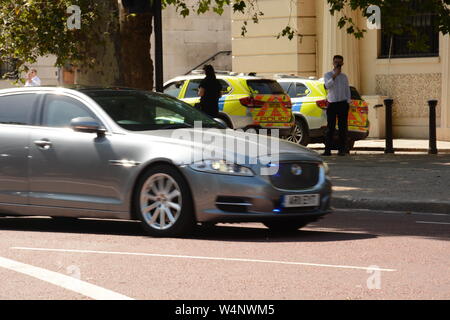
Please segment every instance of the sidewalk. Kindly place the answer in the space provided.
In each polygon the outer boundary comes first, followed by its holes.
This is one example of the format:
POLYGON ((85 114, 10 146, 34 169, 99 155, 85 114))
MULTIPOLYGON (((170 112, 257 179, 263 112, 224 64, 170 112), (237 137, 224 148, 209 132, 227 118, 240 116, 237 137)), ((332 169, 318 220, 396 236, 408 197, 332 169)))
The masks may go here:
MULTIPOLYGON (((437 142, 439 155, 428 155, 428 140, 394 140, 395 154, 384 154, 384 140, 363 140, 355 143, 355 148, 350 155, 343 157, 336 156, 334 151, 332 157, 323 157, 330 167, 330 175, 333 185, 333 197, 332 206, 336 208, 350 208, 392 211, 437 213, 450 214, 450 142, 437 142)), ((307 145, 319 152, 323 145, 307 145)))
MULTIPOLYGON (((400 152, 419 152, 428 153, 429 144, 428 140, 395 139, 394 139, 393 144, 394 150, 400 152)), ((352 148, 352 153, 359 151, 378 151, 384 153, 385 145, 385 139, 368 139, 356 141, 353 150, 352 148)), ((450 142, 444 141, 437 141, 437 148, 439 153, 450 153, 450 142)), ((309 144, 307 147, 316 150, 320 150, 324 148, 324 144, 309 144)))

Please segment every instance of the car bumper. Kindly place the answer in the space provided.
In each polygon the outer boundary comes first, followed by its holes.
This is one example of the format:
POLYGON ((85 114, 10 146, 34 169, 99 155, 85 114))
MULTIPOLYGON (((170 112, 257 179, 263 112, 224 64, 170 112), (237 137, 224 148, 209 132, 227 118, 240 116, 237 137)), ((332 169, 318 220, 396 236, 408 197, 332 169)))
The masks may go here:
POLYGON ((251 177, 224 175, 198 172, 187 166, 181 169, 189 182, 192 192, 196 218, 198 222, 259 222, 288 219, 308 219, 315 220, 331 212, 330 206, 331 196, 331 183, 323 171, 316 186, 303 190, 281 190, 272 186, 268 177, 260 176, 251 177), (280 204, 283 195, 301 195, 304 194, 320 194, 320 202, 317 207, 295 208, 282 208, 280 204))
POLYGON ((369 133, 369 131, 357 131, 349 130, 347 135, 349 139, 354 140, 352 141, 362 140, 366 139, 368 137, 369 133))

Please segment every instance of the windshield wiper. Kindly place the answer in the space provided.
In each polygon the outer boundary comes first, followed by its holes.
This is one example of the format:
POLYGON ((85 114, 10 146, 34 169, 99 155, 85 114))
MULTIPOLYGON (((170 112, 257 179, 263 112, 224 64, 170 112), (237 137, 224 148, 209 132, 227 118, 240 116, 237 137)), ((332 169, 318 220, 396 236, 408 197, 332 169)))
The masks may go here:
POLYGON ((157 129, 161 130, 170 129, 189 128, 192 128, 193 126, 189 124, 185 123, 180 123, 176 124, 171 124, 164 126, 160 128, 157 129))
POLYGON ((26 125, 26 123, 18 122, 14 122, 10 121, 12 122, 0 122, 0 124, 11 124, 22 125, 26 125))
POLYGON ((222 129, 226 129, 226 128, 221 126, 221 124, 217 124, 213 123, 214 124, 203 124, 203 128, 213 128, 222 129))

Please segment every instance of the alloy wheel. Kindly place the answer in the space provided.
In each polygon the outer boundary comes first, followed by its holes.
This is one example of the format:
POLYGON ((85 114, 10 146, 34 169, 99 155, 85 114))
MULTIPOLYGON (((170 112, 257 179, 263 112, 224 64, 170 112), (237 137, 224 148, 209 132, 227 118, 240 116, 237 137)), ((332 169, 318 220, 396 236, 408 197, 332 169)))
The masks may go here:
POLYGON ((287 140, 288 141, 293 142, 299 144, 300 144, 303 138, 303 131, 300 127, 296 121, 296 123, 293 132, 293 134, 288 137, 287 140))
POLYGON ((180 187, 176 181, 169 175, 162 173, 157 173, 148 178, 143 185, 140 195, 140 209, 143 217, 147 224, 151 227, 158 230, 165 230, 172 227, 180 216, 182 208, 182 196, 180 187))

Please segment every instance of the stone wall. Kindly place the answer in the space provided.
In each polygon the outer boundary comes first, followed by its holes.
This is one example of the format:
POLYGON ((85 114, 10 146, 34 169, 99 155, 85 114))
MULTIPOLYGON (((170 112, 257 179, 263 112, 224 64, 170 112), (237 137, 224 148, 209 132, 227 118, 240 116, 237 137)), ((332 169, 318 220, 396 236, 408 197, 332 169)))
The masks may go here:
MULTIPOLYGON (((163 20, 163 44, 164 82, 176 76, 182 75, 214 55, 220 51, 231 51, 231 26, 230 7, 226 8, 222 16, 212 12, 200 15, 198 15, 192 12, 188 17, 184 18, 177 13, 175 9, 170 6, 163 11, 162 22, 163 20)), ((216 70, 220 70, 231 71, 231 55, 220 54, 214 61, 207 62, 214 66, 216 70)), ((152 36, 152 56, 154 56, 154 40, 152 36)))
MULTIPOLYGON (((376 93, 383 96, 390 96, 395 102, 395 106, 393 110, 393 117, 396 118, 428 118, 428 105, 427 101, 433 99, 439 99, 441 96, 442 80, 442 75, 438 73, 430 74, 408 74, 386 75, 376 75, 376 93)), ((438 116, 441 112, 439 105, 437 109, 438 116)))
MULTIPOLYGON (((429 113, 428 100, 436 99, 439 100, 442 93, 442 74, 438 73, 431 73, 427 74, 408 74, 376 75, 376 88, 377 94, 384 96, 388 96, 394 99, 393 114, 394 138, 417 138, 426 139, 428 136, 428 125, 429 113)), ((437 111, 437 123, 440 124, 441 106, 442 105, 438 104, 437 111)))

